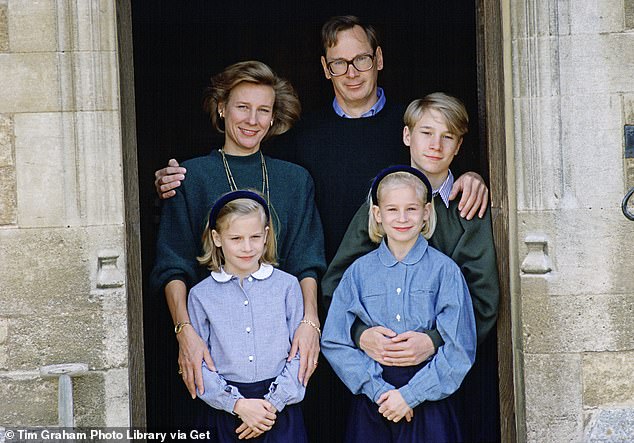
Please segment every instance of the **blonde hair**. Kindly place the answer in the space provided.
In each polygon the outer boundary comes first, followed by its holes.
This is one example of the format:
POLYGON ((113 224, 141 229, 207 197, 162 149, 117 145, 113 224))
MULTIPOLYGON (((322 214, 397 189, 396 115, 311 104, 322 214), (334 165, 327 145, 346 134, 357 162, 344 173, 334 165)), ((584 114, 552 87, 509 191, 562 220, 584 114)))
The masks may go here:
POLYGON ((272 125, 264 138, 265 140, 273 136, 282 134, 289 130, 299 118, 301 110, 300 102, 296 92, 290 82, 277 76, 269 66, 259 61, 243 61, 231 65, 218 74, 211 78, 211 85, 205 90, 204 109, 209 112, 213 127, 220 132, 224 133, 224 121, 221 126, 218 112, 219 103, 227 103, 232 90, 238 85, 243 82, 272 87, 275 96, 272 125))
POLYGON ((228 227, 235 218, 248 215, 255 213, 259 214, 263 225, 268 228, 264 250, 262 256, 259 261, 265 264, 277 265, 276 244, 276 239, 272 221, 267 215, 262 205, 254 200, 247 198, 240 198, 226 203, 219 212, 216 219, 215 228, 210 228, 209 219, 202 234, 203 254, 197 258, 198 262, 212 271, 219 272, 222 265, 224 264, 225 258, 221 247, 216 246, 213 240, 212 230, 220 232, 228 227))
POLYGON ((459 137, 463 137, 468 131, 468 126, 469 120, 467 111, 462 101, 457 98, 441 92, 436 92, 426 96, 423 98, 412 101, 407 108, 404 115, 404 124, 412 131, 416 125, 426 111, 432 109, 440 113, 443 117, 450 132, 459 137))
MULTIPOLYGON (((431 207, 429 219, 423 226, 421 232, 426 239, 431 238, 436 226, 436 214, 433 201, 433 197, 428 199, 426 186, 419 178, 412 174, 407 172, 400 171, 389 174, 382 179, 378 185, 377 192, 378 201, 376 206, 380 205, 381 196, 383 190, 401 185, 411 186, 415 191, 417 197, 423 206, 429 202, 431 207)), ((373 205, 372 198, 369 196, 369 213, 368 230, 370 239, 375 243, 380 243, 385 235, 385 232, 381 224, 376 221, 373 211, 373 205)))

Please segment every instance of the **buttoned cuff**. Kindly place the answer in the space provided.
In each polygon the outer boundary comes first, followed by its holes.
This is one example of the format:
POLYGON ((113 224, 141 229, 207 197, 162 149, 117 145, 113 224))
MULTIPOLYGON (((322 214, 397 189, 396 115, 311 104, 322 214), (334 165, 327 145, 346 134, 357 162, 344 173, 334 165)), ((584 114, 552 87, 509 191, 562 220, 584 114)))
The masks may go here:
POLYGON ((229 385, 225 385, 224 392, 221 398, 221 403, 224 410, 235 416, 234 408, 236 403, 238 399, 244 398, 240 393, 236 387, 229 385))

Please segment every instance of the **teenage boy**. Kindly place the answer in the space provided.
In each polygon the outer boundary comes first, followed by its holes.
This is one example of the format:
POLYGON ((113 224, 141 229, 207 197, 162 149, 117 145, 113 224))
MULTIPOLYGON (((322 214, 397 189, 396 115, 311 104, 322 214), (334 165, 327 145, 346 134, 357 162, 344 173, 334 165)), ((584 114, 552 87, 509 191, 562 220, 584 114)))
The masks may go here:
MULTIPOLYGON (((499 286, 490 215, 488 209, 483 218, 465 219, 460 216, 457 202, 448 199, 454 180, 449 166, 459 151, 468 126, 468 116, 463 104, 457 99, 442 93, 435 93, 411 102, 404 115, 403 141, 410 149, 411 166, 420 170, 427 176, 432 186, 437 220, 436 229, 428 243, 450 257, 460 266, 470 291, 475 314, 478 343, 477 361, 455 397, 462 408, 465 441, 498 441, 496 421, 498 416, 497 379, 495 352, 495 334, 489 334, 495 327, 499 297, 499 286)), ((423 331, 409 331, 399 335, 381 326, 370 327, 358 322, 353 327, 351 333, 359 348, 380 364, 391 366, 410 366, 419 364, 429 358, 443 346, 443 339, 437 330, 423 331)), ((322 281, 322 294, 329 301, 344 272, 353 261, 376 248, 368 234, 368 207, 366 202, 357 212, 349 226, 343 240, 322 281)))

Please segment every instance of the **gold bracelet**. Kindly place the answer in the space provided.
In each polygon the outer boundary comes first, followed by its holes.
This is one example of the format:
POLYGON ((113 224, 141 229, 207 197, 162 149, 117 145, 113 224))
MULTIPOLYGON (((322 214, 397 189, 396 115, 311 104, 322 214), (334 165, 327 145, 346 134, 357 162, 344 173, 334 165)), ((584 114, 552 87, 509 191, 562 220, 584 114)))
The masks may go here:
POLYGON ((189 325, 191 326, 191 323, 186 321, 184 322, 178 322, 175 326, 174 330, 176 335, 178 335, 182 330, 184 326, 189 325))
POLYGON ((319 327, 313 322, 310 320, 306 319, 302 319, 300 322, 308 325, 312 327, 317 331, 320 338, 321 338, 321 331, 319 327))

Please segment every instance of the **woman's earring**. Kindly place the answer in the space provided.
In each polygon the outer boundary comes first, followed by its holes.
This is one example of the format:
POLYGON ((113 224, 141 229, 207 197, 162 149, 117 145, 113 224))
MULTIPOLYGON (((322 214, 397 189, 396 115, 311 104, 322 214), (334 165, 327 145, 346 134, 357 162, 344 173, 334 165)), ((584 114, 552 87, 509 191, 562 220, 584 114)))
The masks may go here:
POLYGON ((274 122, 273 118, 270 122, 270 126, 272 127, 274 123, 274 122))
POLYGON ((219 110, 218 112, 219 116, 221 119, 224 118, 224 114, 222 110, 219 110))

